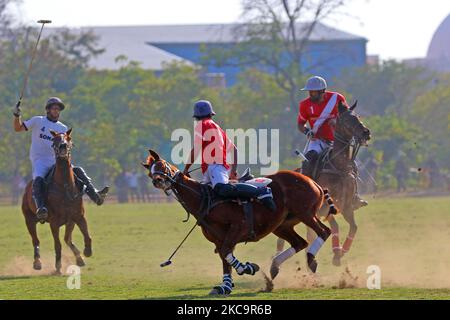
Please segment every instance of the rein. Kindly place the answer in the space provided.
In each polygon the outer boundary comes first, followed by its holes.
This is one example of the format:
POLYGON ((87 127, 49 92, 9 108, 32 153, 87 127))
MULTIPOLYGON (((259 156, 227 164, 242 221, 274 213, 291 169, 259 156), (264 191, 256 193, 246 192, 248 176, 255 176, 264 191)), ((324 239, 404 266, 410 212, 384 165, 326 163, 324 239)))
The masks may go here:
MULTIPOLYGON (((186 223, 189 221, 191 213, 187 207, 186 203, 182 200, 179 191, 174 187, 177 185, 182 187, 190 191, 200 197, 201 204, 199 209, 196 215, 200 215, 204 209, 204 204, 203 195, 199 192, 192 188, 178 181, 181 173, 178 169, 172 176, 172 171, 170 167, 167 163, 168 162, 164 162, 164 167, 169 173, 168 175, 166 172, 153 170, 154 166, 157 163, 155 162, 149 170, 152 175, 157 174, 162 176, 166 178, 170 183, 170 187, 164 189, 164 193, 168 196, 170 196, 169 191, 172 191, 176 200, 180 203, 185 210, 187 214, 187 218, 182 222, 186 223)), ((199 222, 196 224, 200 224, 199 222)))

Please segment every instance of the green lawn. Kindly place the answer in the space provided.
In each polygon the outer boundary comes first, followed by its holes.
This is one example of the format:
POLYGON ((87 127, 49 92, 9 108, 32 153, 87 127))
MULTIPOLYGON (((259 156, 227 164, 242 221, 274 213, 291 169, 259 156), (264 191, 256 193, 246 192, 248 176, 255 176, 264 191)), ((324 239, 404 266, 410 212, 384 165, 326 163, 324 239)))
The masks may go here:
MULTIPOLYGON (((158 265, 166 260, 194 223, 182 224, 185 214, 178 204, 142 205, 125 205, 106 205, 101 207, 87 206, 88 221, 93 241, 94 257, 84 259, 87 265, 82 269, 80 290, 68 290, 66 284, 67 276, 53 276, 53 243, 48 225, 39 225, 43 270, 39 272, 32 270, 33 248, 19 207, 0 207, 0 299, 208 299, 208 291, 221 281, 222 266, 212 246, 197 229, 174 259, 172 265, 163 269, 158 265)), ((236 286, 231 299, 450 299, 450 294, 450 208, 450 198, 371 199, 371 205, 358 213, 359 231, 350 254, 343 259, 343 265, 338 268, 331 266, 331 244, 327 243, 319 254, 319 272, 315 277, 306 273, 304 253, 300 253, 284 265, 272 293, 259 293, 266 283, 260 271, 255 277, 234 277, 236 286), (366 290, 367 268, 370 264, 380 266, 382 274, 382 290, 366 290)), ((242 261, 250 261, 258 263, 266 273, 275 250, 276 238, 271 236, 258 243, 239 246, 235 255, 242 261)), ((75 262, 69 249, 63 245, 63 269, 75 262)), ((83 245, 80 232, 76 228, 73 241, 82 249, 83 245)), ((348 229, 346 223, 339 217, 343 239, 348 229)), ((297 228, 303 236, 306 232, 302 225, 297 228)))

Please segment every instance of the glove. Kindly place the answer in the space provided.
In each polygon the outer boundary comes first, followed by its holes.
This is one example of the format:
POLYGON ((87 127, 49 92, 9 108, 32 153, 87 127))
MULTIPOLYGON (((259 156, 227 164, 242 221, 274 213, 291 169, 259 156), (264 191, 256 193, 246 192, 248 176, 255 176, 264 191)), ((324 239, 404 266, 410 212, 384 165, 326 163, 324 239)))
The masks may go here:
POLYGON ((20 106, 21 102, 20 99, 14 108, 13 111, 14 116, 16 117, 20 117, 21 115, 21 110, 20 106))
POLYGON ((304 132, 304 133, 308 139, 313 139, 314 137, 314 133, 311 129, 307 128, 306 128, 304 132))

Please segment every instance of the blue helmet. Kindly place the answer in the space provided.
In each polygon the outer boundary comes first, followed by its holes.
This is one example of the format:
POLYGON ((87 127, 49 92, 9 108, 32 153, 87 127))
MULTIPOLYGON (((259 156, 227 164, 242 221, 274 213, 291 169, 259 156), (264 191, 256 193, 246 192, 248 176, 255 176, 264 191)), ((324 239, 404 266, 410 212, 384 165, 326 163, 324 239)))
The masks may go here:
POLYGON ((201 101, 197 101, 194 106, 194 113, 193 117, 200 118, 214 115, 216 114, 213 109, 212 106, 211 102, 206 100, 199 100, 201 101))
POLYGON ((326 90, 327 88, 327 84, 326 80, 321 77, 317 76, 315 76, 308 79, 306 86, 302 89, 300 90, 305 91, 319 91, 326 90))

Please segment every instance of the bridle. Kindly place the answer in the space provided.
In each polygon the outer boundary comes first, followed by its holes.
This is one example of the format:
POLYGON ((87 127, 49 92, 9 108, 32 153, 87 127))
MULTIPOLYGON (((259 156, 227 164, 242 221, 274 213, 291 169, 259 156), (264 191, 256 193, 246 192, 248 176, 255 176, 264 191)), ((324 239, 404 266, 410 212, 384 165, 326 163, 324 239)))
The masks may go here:
MULTIPOLYGON (((196 190, 188 186, 181 181, 180 182, 181 171, 177 169, 172 171, 172 169, 165 160, 158 160, 154 161, 148 169, 151 175, 153 186, 157 187, 156 183, 153 177, 155 174, 161 176, 165 179, 163 183, 169 183, 169 186, 165 187, 163 190, 166 196, 171 196, 170 190, 173 193, 174 197, 183 207, 187 213, 187 218, 182 222, 188 222, 191 214, 187 207, 186 203, 181 199, 179 191, 176 189, 176 185, 184 188, 199 196, 202 200, 202 194, 196 190), (163 170, 155 170, 155 166, 158 162, 163 164, 163 170)), ((202 203, 198 212, 202 212, 203 207, 202 203)))
POLYGON ((64 158, 60 156, 61 151, 61 147, 60 149, 62 143, 65 143, 66 147, 66 151, 67 153, 66 157, 69 158, 70 158, 71 153, 72 145, 71 141, 67 141, 64 137, 58 145, 55 143, 55 139, 53 139, 53 142, 52 147, 55 153, 55 157, 58 159, 59 158, 64 158))
MULTIPOLYGON (((358 154, 362 145, 364 145, 363 139, 354 135, 350 138, 345 137, 340 133, 336 130, 334 134, 335 140, 343 144, 344 146, 342 149, 331 157, 330 160, 332 160, 342 153, 349 147, 352 147, 352 152, 351 156, 350 161, 355 161, 358 154)), ((358 122, 351 125, 344 124, 345 126, 351 133, 355 132, 357 127, 362 124, 358 122)), ((342 117, 342 115, 338 116, 338 120, 345 121, 342 117)), ((352 114, 352 111, 349 110, 344 113, 352 114)))
MULTIPOLYGON (((55 144, 55 138, 53 141, 52 147, 55 153, 56 160, 57 159, 70 159, 71 154, 72 144, 71 142, 64 138, 64 140, 63 138, 59 144, 55 144), (60 156, 61 144, 61 143, 65 143, 66 145, 66 154, 64 157, 60 156)), ((73 196, 70 191, 70 187, 68 183, 67 182, 63 184, 63 193, 65 197, 66 198, 71 201, 73 201, 82 196, 82 192, 76 192, 73 196)), ((63 170, 64 172, 68 169, 64 168, 63 170)), ((75 191, 77 187, 75 185, 75 191)), ((64 174, 67 173, 66 171, 64 174)))

